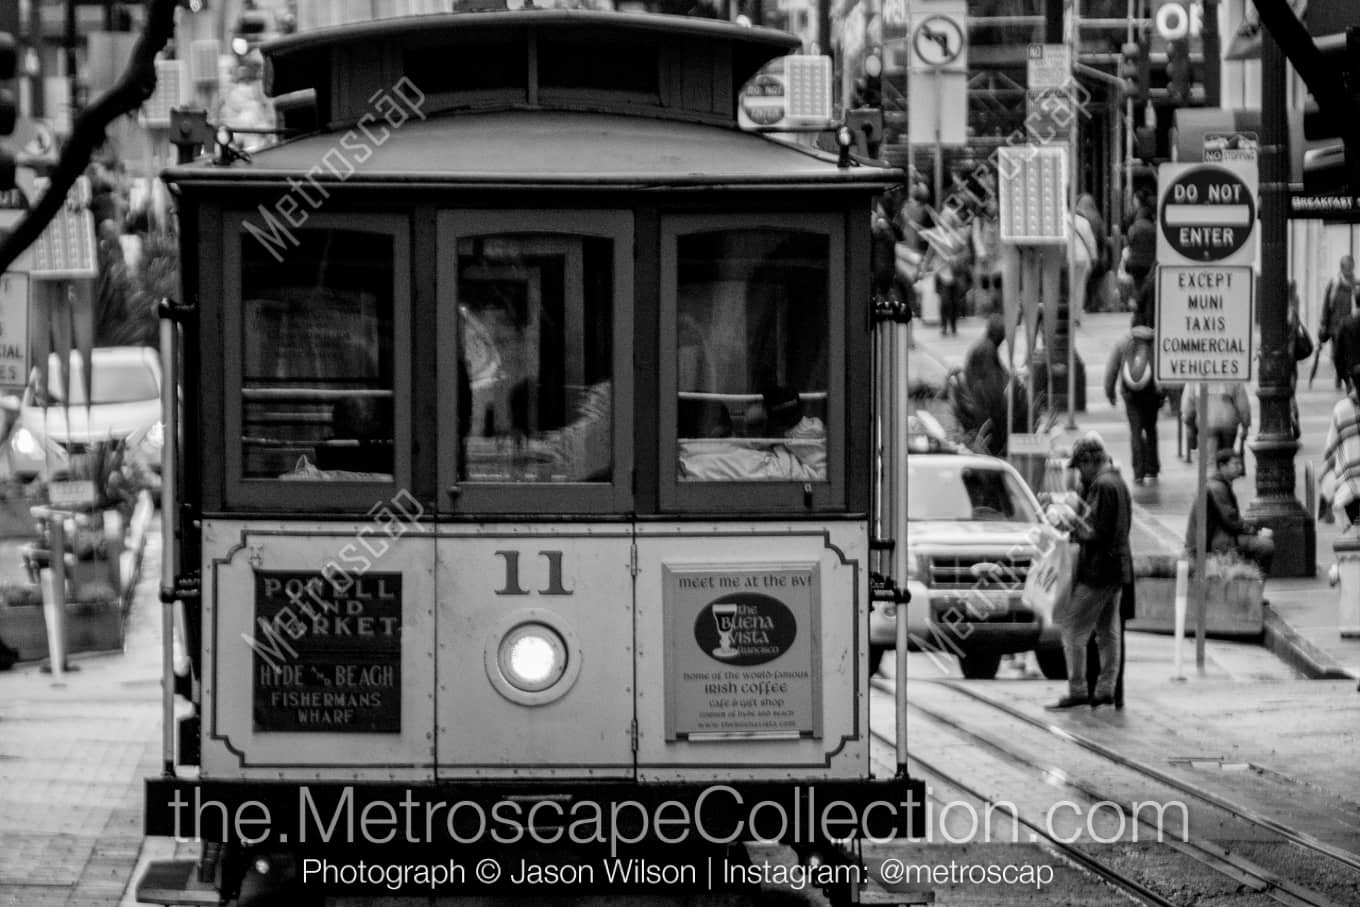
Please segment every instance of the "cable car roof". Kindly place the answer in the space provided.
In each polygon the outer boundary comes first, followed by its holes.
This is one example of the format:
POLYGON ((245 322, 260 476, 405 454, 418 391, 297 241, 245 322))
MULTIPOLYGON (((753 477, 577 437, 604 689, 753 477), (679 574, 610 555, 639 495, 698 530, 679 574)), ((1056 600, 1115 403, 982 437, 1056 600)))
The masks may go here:
POLYGON ((372 98, 403 80, 428 98, 426 112, 520 106, 606 110, 648 110, 649 115, 735 124, 737 102, 743 85, 765 64, 799 47, 799 38, 780 31, 682 16, 530 8, 516 11, 432 14, 352 24, 298 34, 265 45, 267 93, 274 97, 313 91, 318 122, 323 129, 344 129, 372 108, 372 98))
POLYGON ((422 121, 414 118, 389 131, 380 119, 367 125, 374 136, 388 133, 380 145, 355 128, 345 133, 324 133, 296 139, 256 152, 250 162, 221 166, 199 164, 172 168, 163 175, 167 181, 180 184, 282 182, 305 174, 319 182, 352 184, 419 184, 655 188, 675 186, 826 184, 885 186, 902 181, 902 171, 875 165, 837 166, 837 156, 763 135, 681 121, 602 113, 514 110, 437 116, 422 121), (369 152, 360 162, 359 153, 345 153, 346 141, 369 152))

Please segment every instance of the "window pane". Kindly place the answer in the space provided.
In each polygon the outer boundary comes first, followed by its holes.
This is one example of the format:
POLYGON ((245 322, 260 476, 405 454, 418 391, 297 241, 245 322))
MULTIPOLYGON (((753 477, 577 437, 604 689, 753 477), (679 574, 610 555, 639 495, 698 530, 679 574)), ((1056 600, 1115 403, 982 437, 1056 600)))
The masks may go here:
POLYGON ((612 296, 613 250, 611 240, 555 234, 514 234, 463 238, 458 245, 458 295, 462 340, 463 394, 459 401, 464 442, 463 481, 488 483, 609 482, 612 476, 612 296))
POLYGON ((908 519, 912 521, 927 521, 1038 522, 1041 518, 1017 479, 1010 473, 1001 469, 961 465, 951 462, 940 462, 938 458, 927 459, 924 464, 912 462, 909 454, 908 483, 911 492, 908 498, 908 519))
MULTIPOLYGON (((160 399, 160 386, 157 374, 149 362, 139 357, 122 361, 96 355, 92 380, 92 399, 87 402, 94 405, 131 403, 160 399)), ((69 359, 70 381, 70 393, 65 390, 59 355, 51 354, 49 359, 48 386, 45 396, 40 390, 35 390, 35 403, 42 405, 85 405, 84 359, 74 352, 69 359)))
POLYGON ((827 481, 829 237, 821 234, 769 229, 711 231, 679 237, 677 247, 677 428, 680 480, 687 481, 720 480, 827 481))
POLYGON ((298 245, 278 259, 260 243, 243 235, 243 303, 245 323, 243 378, 243 459, 245 479, 392 481, 394 467, 393 362, 393 298, 395 239, 390 235, 357 231, 309 229, 297 231, 298 245))

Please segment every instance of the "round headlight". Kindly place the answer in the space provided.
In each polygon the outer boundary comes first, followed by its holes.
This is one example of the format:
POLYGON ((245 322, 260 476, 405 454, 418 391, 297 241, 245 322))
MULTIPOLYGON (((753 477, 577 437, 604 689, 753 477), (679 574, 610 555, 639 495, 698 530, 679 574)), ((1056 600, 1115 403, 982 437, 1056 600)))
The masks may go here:
POLYGON ((550 627, 539 623, 526 623, 513 628, 501 641, 498 652, 498 665, 503 676, 514 687, 525 692, 538 692, 553 686, 562 678, 567 666, 567 648, 560 635, 550 627))
POLYGON ((28 428, 20 426, 12 435, 12 446, 17 453, 27 457, 38 457, 42 455, 42 449, 36 438, 28 428))

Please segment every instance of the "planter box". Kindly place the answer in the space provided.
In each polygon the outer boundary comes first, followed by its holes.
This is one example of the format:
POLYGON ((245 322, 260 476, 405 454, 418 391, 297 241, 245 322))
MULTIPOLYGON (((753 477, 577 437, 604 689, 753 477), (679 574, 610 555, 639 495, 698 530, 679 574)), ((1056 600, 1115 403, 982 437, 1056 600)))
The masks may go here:
MULTIPOLYGON (((95 652, 121 651, 124 643, 124 616, 122 603, 116 600, 67 604, 65 615, 66 646, 68 654, 95 652)), ((39 660, 48 657, 48 645, 42 605, 25 605, 11 606, 0 603, 0 639, 19 652, 20 661, 39 660)))
MULTIPOLYGON (((1232 637, 1259 637, 1264 633, 1263 579, 1243 577, 1226 579, 1211 576, 1207 592, 1206 633, 1213 636, 1232 637)), ((1129 629, 1168 633, 1174 632, 1175 579, 1173 566, 1171 576, 1154 575, 1165 571, 1152 571, 1153 575, 1136 575, 1137 615, 1126 624, 1129 629)), ((1187 610, 1185 633, 1191 637, 1195 629, 1196 604, 1193 598, 1195 585, 1192 579, 1187 610)))

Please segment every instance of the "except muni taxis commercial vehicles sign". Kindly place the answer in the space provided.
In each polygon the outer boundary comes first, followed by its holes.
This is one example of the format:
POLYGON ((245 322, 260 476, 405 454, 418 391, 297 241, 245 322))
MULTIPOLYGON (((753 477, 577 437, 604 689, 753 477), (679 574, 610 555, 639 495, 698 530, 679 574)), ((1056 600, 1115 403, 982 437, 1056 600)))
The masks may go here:
POLYGON ((1203 267, 1166 266, 1158 268, 1156 377, 1159 383, 1179 384, 1191 381, 1249 381, 1251 377, 1253 359, 1254 291, 1254 271, 1247 266, 1203 267))
POLYGON ((1158 209, 1157 260, 1160 265, 1214 264, 1219 265, 1251 265, 1255 262, 1258 176, 1255 163, 1225 161, 1205 164, 1164 164, 1159 169, 1160 200, 1158 209))

